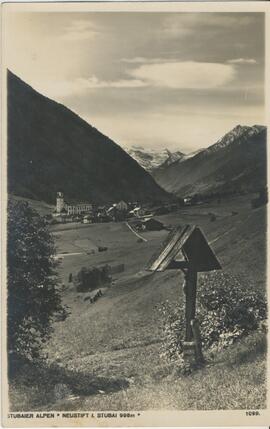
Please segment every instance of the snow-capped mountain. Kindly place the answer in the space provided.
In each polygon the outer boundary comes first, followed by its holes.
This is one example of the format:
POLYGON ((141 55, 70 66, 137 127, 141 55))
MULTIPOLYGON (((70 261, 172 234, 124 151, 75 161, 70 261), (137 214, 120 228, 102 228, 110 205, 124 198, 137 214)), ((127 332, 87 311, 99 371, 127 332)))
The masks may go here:
POLYGON ((233 143, 238 143, 242 141, 242 139, 246 139, 251 137, 254 136, 262 131, 265 127, 260 125, 249 126, 245 126, 237 125, 237 126, 227 133, 222 137, 214 144, 205 150, 205 153, 209 153, 214 152, 223 148, 233 143))
POLYGON ((178 160, 186 156, 186 155, 179 151, 172 152, 165 148, 165 149, 161 150, 148 148, 146 149, 141 146, 133 146, 130 148, 124 148, 128 154, 136 160, 146 171, 151 172, 156 169, 160 166, 164 164, 168 166, 178 160))
POLYGON ((155 179, 156 175, 158 177, 160 172, 166 170, 169 166, 179 164, 189 159, 194 157, 201 152, 205 150, 206 149, 200 149, 193 152, 186 154, 179 152, 174 153, 168 158, 160 165, 152 170, 151 173, 155 179))
POLYGON ((261 125, 247 126, 242 126, 238 125, 227 133, 214 144, 196 154, 192 154, 179 160, 164 168, 161 166, 152 173, 157 183, 166 190, 181 196, 186 196, 198 193, 204 194, 216 192, 254 192, 266 186, 266 127, 261 125))
POLYGON ((195 156, 201 152, 205 150, 205 148, 200 148, 202 149, 199 149, 193 152, 191 152, 185 155, 181 160, 181 162, 186 160, 195 156))

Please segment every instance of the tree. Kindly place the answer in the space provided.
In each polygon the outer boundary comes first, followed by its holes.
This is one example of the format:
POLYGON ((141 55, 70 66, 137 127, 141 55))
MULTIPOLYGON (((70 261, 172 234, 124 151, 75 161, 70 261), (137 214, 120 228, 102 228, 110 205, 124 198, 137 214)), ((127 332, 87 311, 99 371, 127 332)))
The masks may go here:
POLYGON ((42 345, 52 332, 52 322, 55 315, 66 315, 66 309, 62 306, 56 271, 57 262, 54 258, 55 250, 54 242, 45 219, 43 218, 25 202, 10 201, 8 207, 8 234, 7 257, 8 279, 8 351, 18 356, 33 359, 38 357, 42 345))

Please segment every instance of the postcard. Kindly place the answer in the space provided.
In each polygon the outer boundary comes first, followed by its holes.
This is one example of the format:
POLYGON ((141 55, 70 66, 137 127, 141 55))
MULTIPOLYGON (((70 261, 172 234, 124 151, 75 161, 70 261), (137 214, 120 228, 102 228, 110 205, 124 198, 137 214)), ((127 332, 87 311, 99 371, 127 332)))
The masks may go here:
POLYGON ((2 387, 3 426, 8 427, 81 427, 269 426, 269 379, 267 367, 268 300, 267 295, 267 128, 269 124, 269 58, 270 8, 268 2, 74 2, 52 3, 27 2, 2 4, 2 266, 2 387))

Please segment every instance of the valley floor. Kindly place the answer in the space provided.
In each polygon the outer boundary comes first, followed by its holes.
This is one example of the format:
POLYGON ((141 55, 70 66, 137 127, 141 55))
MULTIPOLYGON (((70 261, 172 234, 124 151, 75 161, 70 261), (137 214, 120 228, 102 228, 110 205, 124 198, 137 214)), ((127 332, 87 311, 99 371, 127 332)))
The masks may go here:
MULTIPOLYGON (((70 315, 64 322, 56 322, 54 334, 45 347, 46 367, 32 369, 27 367, 10 385, 10 395, 13 411, 30 409, 91 410, 199 409, 259 409, 265 407, 265 358, 266 348, 264 334, 256 332, 224 352, 207 356, 207 365, 190 376, 179 376, 174 364, 166 362, 160 355, 160 348, 163 340, 158 306, 166 300, 175 303, 183 299, 182 288, 183 279, 181 273, 174 270, 154 274, 144 270, 146 263, 168 234, 168 231, 141 233, 146 241, 140 241, 124 223, 98 224, 54 227, 53 231, 57 241, 57 251, 60 258, 59 274, 63 285, 63 302, 70 307, 70 315), (114 275, 113 286, 103 289, 103 295, 94 305, 84 300, 84 294, 76 292, 73 283, 68 283, 69 273, 75 275, 81 267, 99 266, 106 264, 125 264, 124 272, 114 275), (104 252, 97 252, 98 246, 105 246, 109 249, 104 252), (35 383, 34 379, 43 380, 45 384, 35 383)), ((157 217, 166 225, 196 224, 201 227, 221 263, 223 270, 232 272, 241 278, 246 287, 265 288, 266 246, 266 231, 265 208, 251 210, 249 198, 243 197, 224 201, 220 204, 210 204, 185 208, 175 213, 157 217), (217 220, 211 221, 213 212, 217 220)))

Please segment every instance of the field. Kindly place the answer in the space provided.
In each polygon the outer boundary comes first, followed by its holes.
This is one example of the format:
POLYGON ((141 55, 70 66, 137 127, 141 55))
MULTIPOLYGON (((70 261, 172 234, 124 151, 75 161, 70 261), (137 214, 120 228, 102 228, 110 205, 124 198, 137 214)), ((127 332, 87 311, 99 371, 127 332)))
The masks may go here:
MULTIPOLYGON (((168 300, 173 303, 183 299, 182 285, 183 279, 182 274, 175 270, 152 274, 144 269, 147 262, 166 237, 169 231, 142 232, 145 241, 140 241, 124 222, 86 225, 72 224, 51 227, 56 239, 59 262, 59 274, 63 288, 63 302, 70 307, 70 316, 64 321, 55 323, 53 336, 44 348, 50 373, 42 388, 38 382, 30 388, 32 378, 26 382, 24 373, 11 387, 11 399, 16 409, 108 410, 181 409, 255 409, 265 408, 265 339, 263 334, 256 332, 225 351, 213 356, 207 356, 207 365, 190 376, 179 376, 174 365, 165 361, 160 355, 162 336, 160 315, 157 309, 161 302, 168 300), (94 304, 84 300, 85 295, 76 291, 73 283, 68 283, 69 273, 75 275, 81 267, 101 266, 105 264, 124 264, 124 271, 113 276, 112 287, 102 288, 103 294, 94 304), (103 252, 98 251, 100 245, 109 249, 103 252)), ((197 206, 186 207, 174 213, 156 217, 168 226, 194 224, 200 226, 217 256, 224 271, 229 271, 240 277, 247 287, 265 288, 265 239, 266 229, 265 208, 250 209, 250 196, 197 206)), ((43 377, 41 368, 38 377, 43 377)))

